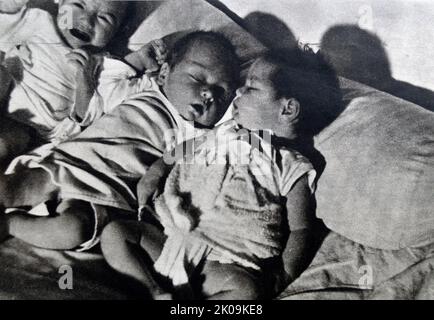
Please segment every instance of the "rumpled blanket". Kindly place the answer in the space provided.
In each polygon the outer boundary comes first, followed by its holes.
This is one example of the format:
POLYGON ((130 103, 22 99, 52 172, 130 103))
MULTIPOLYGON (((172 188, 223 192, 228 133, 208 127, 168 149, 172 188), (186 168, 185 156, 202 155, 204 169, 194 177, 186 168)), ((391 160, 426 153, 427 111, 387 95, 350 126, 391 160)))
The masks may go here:
MULTIPOLYGON (((310 299, 430 299, 434 299, 434 244, 416 248, 391 251, 368 248, 353 242, 335 233, 331 232, 323 242, 310 267, 280 295, 279 299, 289 300, 310 299), (372 266, 372 284, 369 283, 369 272, 366 266, 372 266)), ((17 239, 12 239, 0 244, 0 299, 109 299, 146 298, 146 294, 134 292, 131 285, 125 279, 109 268, 102 256, 96 252, 92 253, 63 252, 40 249, 25 244, 17 239), (61 266, 70 266, 73 272, 73 290, 62 290, 59 286, 59 281, 65 273, 59 273, 61 266)))
POLYGON ((422 246, 397 250, 387 250, 375 249, 361 245, 331 231, 322 243, 321 247, 308 269, 285 290, 278 298, 288 300, 313 299, 335 300, 342 299, 383 299, 387 300, 398 299, 434 299, 434 243, 422 246))

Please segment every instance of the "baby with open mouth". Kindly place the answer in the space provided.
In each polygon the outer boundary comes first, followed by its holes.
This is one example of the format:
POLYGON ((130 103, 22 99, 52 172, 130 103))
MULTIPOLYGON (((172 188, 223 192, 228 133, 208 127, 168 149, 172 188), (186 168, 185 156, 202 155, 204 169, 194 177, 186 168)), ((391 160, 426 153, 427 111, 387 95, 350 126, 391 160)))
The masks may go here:
POLYGON ((102 59, 97 58, 112 39, 122 24, 128 5, 128 1, 86 0, 60 0, 57 17, 53 18, 47 11, 26 7, 27 0, 5 0, 0 3, 0 67, 0 105, 2 113, 1 122, 4 130, 0 131, 0 146, 6 146, 0 152, 0 162, 5 162, 15 156, 47 142, 57 142, 71 138, 99 117, 104 109, 103 100, 98 96, 97 89, 98 67, 102 59))

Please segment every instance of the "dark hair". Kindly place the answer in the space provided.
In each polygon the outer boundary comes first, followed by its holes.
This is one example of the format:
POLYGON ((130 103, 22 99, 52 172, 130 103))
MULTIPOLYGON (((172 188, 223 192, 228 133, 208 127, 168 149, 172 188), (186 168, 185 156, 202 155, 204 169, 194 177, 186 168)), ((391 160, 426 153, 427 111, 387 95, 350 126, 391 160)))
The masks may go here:
POLYGON ((110 0, 113 2, 119 3, 123 3, 124 5, 124 9, 122 20, 120 21, 117 33, 121 32, 125 32, 125 29, 128 28, 129 21, 130 21, 135 13, 136 9, 135 5, 134 3, 130 1, 118 0, 110 0))
POLYGON ((299 133, 314 135, 318 133, 334 120, 342 111, 342 98, 338 79, 332 67, 323 59, 321 55, 313 53, 314 52, 297 48, 290 51, 271 51, 264 54, 261 59, 277 67, 271 76, 270 80, 272 81, 278 97, 294 98, 298 100, 301 106, 301 111, 298 126, 299 133))
POLYGON ((212 31, 204 31, 201 30, 188 33, 178 40, 175 43, 169 53, 167 60, 168 64, 172 67, 176 66, 185 56, 190 48, 192 48, 195 43, 200 42, 206 42, 215 45, 218 49, 217 55, 219 54, 229 70, 231 70, 232 77, 238 86, 241 69, 241 64, 235 48, 231 41, 227 37, 220 33, 212 31))

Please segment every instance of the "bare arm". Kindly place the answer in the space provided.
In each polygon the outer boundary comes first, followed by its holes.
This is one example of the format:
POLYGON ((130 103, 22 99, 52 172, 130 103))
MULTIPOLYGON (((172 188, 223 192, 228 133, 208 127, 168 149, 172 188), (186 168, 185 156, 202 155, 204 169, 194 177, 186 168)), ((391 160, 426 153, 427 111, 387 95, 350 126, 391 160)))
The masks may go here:
POLYGON ((129 54, 124 58, 126 62, 136 70, 136 71, 141 72, 149 71, 152 72, 158 71, 161 65, 165 62, 167 55, 167 49, 164 41, 159 39, 150 42, 138 50, 129 54))
POLYGON ((301 274, 311 261, 314 254, 314 239, 313 228, 315 220, 315 214, 312 205, 312 196, 308 184, 308 180, 305 175, 297 182, 287 196, 287 206, 288 221, 290 229, 290 235, 285 249, 282 256, 285 269, 290 278, 291 282, 297 278, 301 274))
POLYGON ((56 199, 60 190, 56 185, 52 183, 50 175, 44 169, 29 169, 18 174, 7 175, 0 174, 0 207, 7 208, 12 208, 28 206, 32 207, 51 199, 56 199))
MULTIPOLYGON (((149 168, 145 175, 139 180, 137 187, 138 206, 140 211, 145 208, 148 208, 147 205, 155 193, 157 191, 162 189, 165 181, 177 160, 183 159, 187 161, 191 161, 194 154, 195 139, 191 139, 183 142, 174 147, 173 150, 166 152, 163 157, 154 162, 149 168)), ((141 216, 143 212, 139 212, 139 216, 141 216)))
POLYGON ((155 193, 158 190, 162 187, 165 180, 170 172, 172 166, 165 163, 162 157, 151 165, 146 173, 139 181, 137 186, 137 190, 138 204, 139 210, 146 207, 149 201, 155 193))
POLYGON ((188 31, 178 31, 165 36, 162 39, 154 40, 145 45, 140 49, 125 56, 124 60, 131 66, 137 70, 135 71, 142 72, 149 71, 153 72, 158 71, 160 66, 166 61, 167 55, 176 42, 178 40, 190 32, 188 31))

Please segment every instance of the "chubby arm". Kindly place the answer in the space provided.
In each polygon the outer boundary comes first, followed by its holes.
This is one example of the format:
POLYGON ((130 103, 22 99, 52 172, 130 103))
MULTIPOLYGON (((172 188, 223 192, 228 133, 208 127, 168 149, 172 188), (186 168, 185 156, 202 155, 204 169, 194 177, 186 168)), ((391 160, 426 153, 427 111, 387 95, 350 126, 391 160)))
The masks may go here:
POLYGON ((160 67, 167 59, 168 53, 177 41, 190 32, 188 31, 179 31, 167 35, 160 39, 155 40, 151 41, 147 44, 137 51, 131 53, 124 58, 124 60, 139 72, 143 72, 147 71, 154 72, 158 71, 160 67))
POLYGON ((158 39, 150 42, 138 50, 129 54, 124 58, 127 63, 134 68, 137 72, 143 72, 147 71, 150 72, 154 72, 158 71, 161 65, 165 62, 167 55, 167 49, 165 43, 162 39, 158 39))
POLYGON ((195 139, 191 139, 183 142, 177 145, 171 150, 166 152, 163 157, 154 162, 149 168, 145 175, 139 180, 137 187, 137 192, 139 212, 139 218, 144 214, 146 210, 150 210, 148 203, 157 191, 161 191, 164 185, 166 179, 175 164, 178 160, 182 159, 186 162, 193 160, 194 154, 195 139))
POLYGON ((290 233, 288 241, 282 256, 286 273, 288 274, 291 282, 297 278, 307 267, 314 255, 314 236, 313 229, 315 221, 315 215, 312 203, 312 195, 308 185, 308 180, 306 175, 299 179, 296 183, 287 196, 287 204, 286 204, 290 233))
POLYGON ((169 165, 164 162, 164 158, 160 158, 151 165, 146 173, 139 181, 137 187, 137 192, 139 212, 143 208, 147 207, 149 201, 155 193, 155 192, 163 187, 164 182, 173 166, 169 165))
POLYGON ((60 188, 52 182, 49 173, 42 169, 37 168, 33 168, 15 174, 7 175, 0 173, 0 209, 5 208, 13 208, 29 206, 33 207, 48 200, 57 199, 60 191, 60 188))

